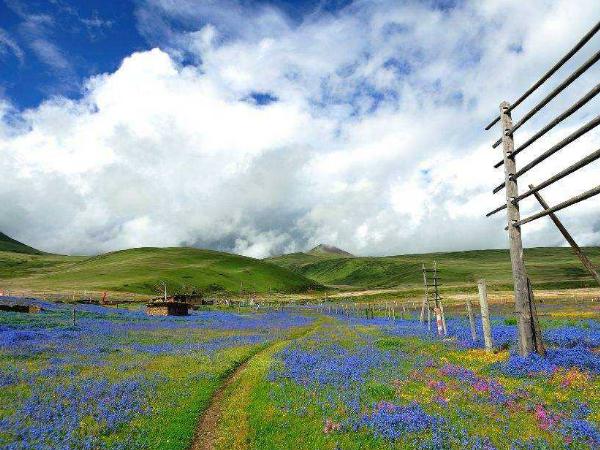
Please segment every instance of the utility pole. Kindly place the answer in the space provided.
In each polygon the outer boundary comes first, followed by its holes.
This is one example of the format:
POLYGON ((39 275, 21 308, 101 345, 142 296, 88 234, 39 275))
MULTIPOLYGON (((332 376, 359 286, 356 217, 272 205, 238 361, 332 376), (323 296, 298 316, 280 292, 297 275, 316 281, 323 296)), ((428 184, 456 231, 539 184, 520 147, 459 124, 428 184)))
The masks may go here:
POLYGON ((519 352, 522 357, 536 351, 541 344, 541 335, 537 335, 536 330, 540 325, 536 326, 537 318, 529 293, 528 280, 523 258, 523 251, 521 233, 521 226, 515 225, 520 219, 519 203, 515 200, 518 196, 518 187, 516 179, 516 162, 513 154, 514 148, 514 143, 512 131, 513 125, 508 102, 502 102, 500 106, 500 117, 502 129, 502 143, 505 173, 505 178, 508 230, 511 262, 514 284, 515 308, 519 333, 519 352))

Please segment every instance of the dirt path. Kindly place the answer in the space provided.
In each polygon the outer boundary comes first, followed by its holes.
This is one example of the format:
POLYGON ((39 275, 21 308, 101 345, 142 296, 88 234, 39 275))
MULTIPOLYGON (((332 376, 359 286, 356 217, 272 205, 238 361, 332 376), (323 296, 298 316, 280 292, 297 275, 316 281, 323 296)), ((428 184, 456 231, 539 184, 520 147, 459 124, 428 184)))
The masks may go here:
POLYGON ((243 363, 236 368, 225 380, 221 386, 217 390, 214 394, 208 407, 202 415, 196 430, 194 440, 189 450, 214 450, 219 421, 222 415, 222 406, 225 395, 229 387, 237 381, 252 359, 269 348, 267 348, 253 355, 243 363))
POLYGON ((245 409, 249 401, 252 389, 264 376, 269 369, 272 356, 293 341, 307 335, 315 329, 317 325, 283 340, 275 342, 252 355, 232 372, 215 392, 208 407, 203 413, 199 421, 190 450, 216 450, 221 448, 234 449, 246 448, 245 441, 248 430, 248 422, 245 409), (223 435, 222 430, 235 429, 236 434, 223 435))

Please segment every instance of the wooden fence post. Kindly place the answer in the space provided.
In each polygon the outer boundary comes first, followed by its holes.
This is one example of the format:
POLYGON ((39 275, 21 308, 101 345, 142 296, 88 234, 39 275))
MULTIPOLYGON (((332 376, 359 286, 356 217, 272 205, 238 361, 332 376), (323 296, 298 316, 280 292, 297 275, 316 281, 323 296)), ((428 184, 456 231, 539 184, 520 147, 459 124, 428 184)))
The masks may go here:
POLYGON ((443 336, 444 334, 444 328, 443 324, 442 313, 440 307, 436 306, 434 310, 436 316, 436 320, 437 330, 439 336, 443 336))
POLYGON ((76 309, 74 304, 72 307, 72 326, 75 327, 76 325, 76 309))
POLYGON ((500 115, 502 130, 502 141, 505 175, 505 184, 507 211, 508 231, 510 247, 510 253, 514 285, 515 309, 517 316, 519 335, 519 352, 521 356, 526 356, 530 353, 536 351, 535 342, 542 342, 541 335, 536 336, 535 320, 536 322, 535 310, 532 306, 532 300, 529 294, 527 275, 523 258, 523 251, 521 235, 521 227, 513 225, 520 220, 519 204, 515 200, 518 196, 518 185, 515 177, 516 169, 516 163, 513 155, 514 143, 512 132, 513 125, 508 102, 502 102, 500 106, 500 115))
POLYGON ((431 331, 431 310, 428 306, 427 311, 427 322, 428 330, 431 331))
POLYGON ((424 322, 425 310, 427 307, 428 313, 427 311, 428 321, 428 326, 430 326, 430 318, 428 289, 427 282, 427 278, 425 265, 423 262, 422 266, 424 285, 425 291, 425 295, 423 299, 420 317, 420 322, 422 323, 424 322))
POLYGON ((478 280, 479 299, 480 303, 482 325, 484 340, 484 344, 486 351, 491 352, 493 348, 493 343, 491 331, 491 326, 489 316, 489 312, 487 296, 487 292, 485 280, 478 280))
POLYGON ((477 340, 477 334, 475 320, 472 308, 472 304, 470 298, 467 298, 466 303, 471 332, 472 340, 475 341, 477 340))
POLYGON ((541 331, 538 320, 537 315, 534 296, 530 280, 528 278, 528 290, 530 301, 530 305, 532 309, 531 313, 534 320, 533 324, 534 328, 534 345, 537 353, 544 356, 546 352, 544 345, 541 339, 538 339, 538 336, 541 337, 541 331))

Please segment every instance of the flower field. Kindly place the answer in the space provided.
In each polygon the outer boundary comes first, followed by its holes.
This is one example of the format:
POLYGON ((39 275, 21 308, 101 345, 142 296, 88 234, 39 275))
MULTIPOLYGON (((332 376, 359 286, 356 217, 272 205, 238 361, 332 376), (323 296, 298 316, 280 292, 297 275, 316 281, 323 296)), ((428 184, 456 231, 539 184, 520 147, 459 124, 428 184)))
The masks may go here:
POLYGON ((416 448, 533 449, 562 448, 575 449, 600 448, 600 323, 596 317, 569 315, 543 318, 542 325, 548 356, 520 358, 514 353, 517 331, 510 319, 495 318, 492 323, 496 353, 486 353, 480 340, 472 341, 467 319, 460 317, 448 318, 448 338, 440 339, 415 319, 371 319, 317 314, 313 311, 242 313, 208 311, 181 318, 144 316, 141 312, 86 306, 80 307, 75 326, 70 322, 70 306, 45 304, 46 311, 40 314, 3 313, 0 317, 0 448, 93 448, 189 448, 200 416, 219 387, 242 361, 248 361, 223 393, 219 419, 215 423, 213 448, 308 449, 416 448))
POLYGON ((198 417, 221 382, 240 362, 271 342, 285 338, 292 332, 309 324, 312 319, 280 313, 245 315, 216 312, 195 313, 188 317, 148 317, 142 312, 78 305, 76 325, 72 327, 70 307, 38 302, 46 310, 39 314, 3 313, 0 317, 0 448, 7 449, 187 448, 192 438, 198 417))

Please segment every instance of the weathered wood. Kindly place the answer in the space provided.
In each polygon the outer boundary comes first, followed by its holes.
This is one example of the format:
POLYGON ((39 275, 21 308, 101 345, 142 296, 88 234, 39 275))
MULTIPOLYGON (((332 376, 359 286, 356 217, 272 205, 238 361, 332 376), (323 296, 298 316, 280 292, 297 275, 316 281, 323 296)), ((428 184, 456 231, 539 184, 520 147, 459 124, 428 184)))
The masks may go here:
MULTIPOLYGON (((600 125, 600 114, 584 125, 538 156, 525 165, 512 176, 515 180, 542 162, 549 157, 599 125, 600 125)), ((507 183, 502 183, 492 190, 494 194, 500 191, 507 183)), ((511 152, 511 159, 514 159, 514 152, 511 152)))
MULTIPOLYGON (((555 118, 540 130, 515 149, 513 155, 515 156, 532 144, 567 118, 586 104, 600 93, 600 82, 569 108, 555 118)), ((495 169, 499 167, 503 164, 503 159, 494 165, 495 169)))
POLYGON ((534 345, 537 353, 544 356, 546 352, 544 345, 541 339, 541 335, 542 336, 536 308, 534 295, 530 279, 528 277, 528 287, 529 303, 531 310, 531 315, 533 319, 534 337, 534 345))
POLYGON ((424 295, 422 306, 420 318, 420 322, 423 323, 424 321, 425 309, 429 310, 428 311, 428 327, 430 324, 430 317, 429 308, 430 310, 429 301, 428 287, 427 278, 427 269, 425 268, 425 264, 423 263, 422 265, 424 285, 425 289, 425 297, 424 295))
MULTIPOLYGON (((518 196, 518 189, 517 182, 514 176, 516 172, 516 164, 512 154, 514 147, 513 136, 510 131, 512 127, 512 119, 508 111, 509 105, 506 101, 500 104, 500 111, 502 130, 502 143, 504 160, 506 193, 508 230, 510 249, 510 253, 514 285, 515 309, 517 316, 519 335, 519 352, 523 357, 535 351, 534 340, 534 332, 532 311, 528 289, 527 275, 523 257, 523 250, 520 227, 515 225, 520 219, 519 205, 512 200, 518 196)), ((539 339, 541 343, 541 336, 538 336, 539 339)))
POLYGON ((484 341, 484 345, 487 352, 491 352, 493 349, 493 343, 491 330, 491 326, 489 316, 489 309, 488 305, 487 292, 485 280, 478 280, 478 286, 480 307, 484 341))
POLYGON ((441 336, 444 334, 443 328, 443 324, 441 310, 438 306, 434 306, 434 312, 436 317, 436 321, 437 331, 438 335, 441 336))
POLYGON ((600 185, 599 185, 585 192, 574 197, 542 211, 515 222, 515 226, 519 226, 530 222, 539 218, 544 217, 553 213, 561 210, 585 200, 597 195, 600 194, 600 185))
POLYGON ((447 336, 447 330, 444 310, 441 297, 439 293, 438 285, 438 281, 439 277, 437 275, 437 262, 434 262, 434 274, 433 278, 434 282, 434 288, 435 302, 436 308, 438 308, 441 316, 442 330, 442 335, 447 336))
MULTIPOLYGON (((554 213, 549 213, 548 215, 570 245, 574 252, 588 271, 600 286, 600 277, 593 264, 581 249, 562 223, 554 213)), ((549 205, 537 190, 533 195, 534 195, 540 204, 545 210, 549 210, 549 205)), ((532 191, 535 187, 530 184, 529 187, 532 191)))
POLYGON ((475 342, 477 338, 477 334, 475 320, 472 308, 472 304, 470 299, 468 298, 467 297, 466 304, 469 321, 472 339, 475 342))
MULTIPOLYGON (((588 59, 561 83, 557 86, 520 119, 508 132, 512 134, 523 125, 554 98, 590 68, 597 62, 600 60, 600 51, 598 51, 588 59)), ((500 144, 501 140, 500 140, 493 144, 494 149, 500 144)))
MULTIPOLYGON (((547 80, 575 54, 600 30, 600 21, 593 26, 591 30, 583 36, 569 52, 568 52, 553 66, 535 83, 520 97, 509 107, 508 112, 515 108, 537 89, 547 80)), ((502 118, 498 116, 484 128, 488 130, 502 118)))
POLYGON ((186 303, 181 302, 167 301, 154 301, 147 304, 146 307, 146 312, 148 315, 161 316, 187 316, 189 313, 189 309, 190 305, 186 303))
POLYGON ((427 323, 428 331, 431 331, 431 310, 428 306, 427 311, 427 323))
MULTIPOLYGON (((600 158, 600 148, 582 159, 556 174, 535 186, 529 185, 530 189, 524 193, 519 195, 514 201, 518 202, 534 194, 544 188, 580 169, 595 161, 600 158)), ((486 218, 506 208, 506 204, 504 204, 494 210, 486 214, 486 218)))

